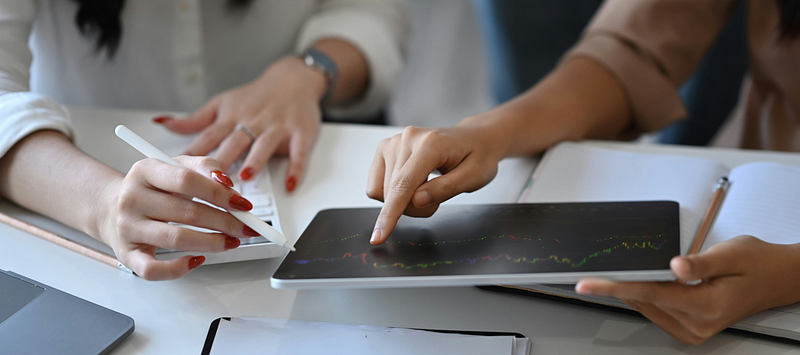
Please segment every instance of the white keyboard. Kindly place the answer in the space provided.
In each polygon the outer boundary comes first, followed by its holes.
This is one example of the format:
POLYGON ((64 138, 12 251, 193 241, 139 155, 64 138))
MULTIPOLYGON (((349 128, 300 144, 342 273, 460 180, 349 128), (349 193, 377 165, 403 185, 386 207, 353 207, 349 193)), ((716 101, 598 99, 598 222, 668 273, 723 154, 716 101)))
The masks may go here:
MULTIPOLYGON (((238 179, 238 174, 231 174, 230 177, 234 184, 234 189, 253 204, 253 208, 250 212, 276 229, 283 234, 274 195, 272 183, 269 171, 265 168, 257 175, 249 181, 242 181, 238 179)), ((253 238, 240 238, 242 245, 249 244, 268 242, 267 238, 261 237, 255 237, 253 238)))

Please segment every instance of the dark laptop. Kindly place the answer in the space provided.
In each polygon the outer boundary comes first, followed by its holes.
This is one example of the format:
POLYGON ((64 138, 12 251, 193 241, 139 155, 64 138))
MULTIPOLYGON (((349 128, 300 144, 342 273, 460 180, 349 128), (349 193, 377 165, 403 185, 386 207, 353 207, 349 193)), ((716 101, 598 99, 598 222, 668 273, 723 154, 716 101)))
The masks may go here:
POLYGON ((71 295, 11 272, 0 270, 0 352, 11 354, 106 354, 123 341, 134 329, 134 322, 132 318, 71 295))

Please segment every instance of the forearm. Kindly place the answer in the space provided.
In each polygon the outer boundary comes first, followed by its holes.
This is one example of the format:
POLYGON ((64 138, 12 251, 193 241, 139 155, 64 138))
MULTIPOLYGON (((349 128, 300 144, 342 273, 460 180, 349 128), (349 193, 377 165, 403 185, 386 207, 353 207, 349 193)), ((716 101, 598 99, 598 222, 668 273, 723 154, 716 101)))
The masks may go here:
POLYGON ((459 125, 484 127, 496 146, 503 152, 502 156, 516 156, 536 154, 561 141, 589 138, 603 138, 614 137, 630 125, 631 116, 625 94, 621 85, 610 73, 599 64, 589 59, 576 58, 560 66, 536 85, 514 99, 489 111, 463 120, 459 125))
POLYGON ((16 144, 0 161, 0 195, 32 210, 60 221, 100 240, 99 224, 104 215, 104 208, 108 202, 103 200, 112 195, 103 192, 113 188, 122 180, 123 175, 86 155, 78 149, 63 135, 54 131, 40 131, 30 135, 16 144))
POLYGON ((338 70, 338 77, 332 90, 331 96, 327 104, 335 104, 347 102, 355 100, 361 97, 364 93, 369 83, 370 75, 368 62, 362 53, 352 44, 344 40, 332 38, 327 38, 314 43, 313 48, 324 53, 332 59, 336 65, 338 70))

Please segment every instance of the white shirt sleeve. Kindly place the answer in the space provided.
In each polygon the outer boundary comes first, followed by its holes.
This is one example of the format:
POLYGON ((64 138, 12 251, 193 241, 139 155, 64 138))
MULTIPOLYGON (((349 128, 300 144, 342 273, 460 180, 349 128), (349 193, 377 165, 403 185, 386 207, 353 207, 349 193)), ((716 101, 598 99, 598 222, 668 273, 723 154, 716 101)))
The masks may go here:
POLYGON ((31 0, 0 0, 0 158, 17 142, 34 131, 48 129, 60 131, 72 139, 73 129, 66 109, 53 99, 43 95, 30 92, 29 85, 32 56, 28 42, 36 12, 36 2, 31 0))
POLYGON ((410 15, 403 0, 323 0, 320 11, 308 19, 304 25, 297 44, 297 50, 302 51, 320 39, 333 37, 345 40, 356 46, 365 57, 369 65, 370 81, 365 93, 358 101, 327 108, 326 113, 332 117, 368 118, 379 112, 390 96, 393 87, 403 65, 410 29, 410 15))

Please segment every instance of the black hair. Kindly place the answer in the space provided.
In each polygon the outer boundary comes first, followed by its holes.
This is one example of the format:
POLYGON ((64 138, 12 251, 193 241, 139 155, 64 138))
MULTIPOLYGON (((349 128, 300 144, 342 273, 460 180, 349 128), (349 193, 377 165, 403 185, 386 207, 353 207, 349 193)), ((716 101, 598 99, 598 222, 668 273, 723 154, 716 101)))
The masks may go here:
POLYGON ((76 13, 75 20, 77 26, 79 30, 84 36, 91 37, 96 37, 96 49, 99 51, 106 48, 109 58, 113 57, 120 43, 122 32, 122 27, 120 18, 123 7, 124 8, 125 0, 72 0, 78 4, 78 9, 76 13))
POLYGON ((776 0, 778 7, 780 20, 779 24, 781 33, 780 37, 783 39, 788 39, 796 37, 800 32, 800 0, 776 0))
MULTIPOLYGON (((121 14, 125 4, 126 0, 71 0, 79 5, 75 18, 75 22, 79 30, 84 36, 91 37, 96 37, 96 50, 99 52, 105 49, 109 58, 113 58, 121 40, 122 36, 122 31, 121 14)), ((245 9, 253 0, 227 0, 228 9, 233 11, 245 9)))

